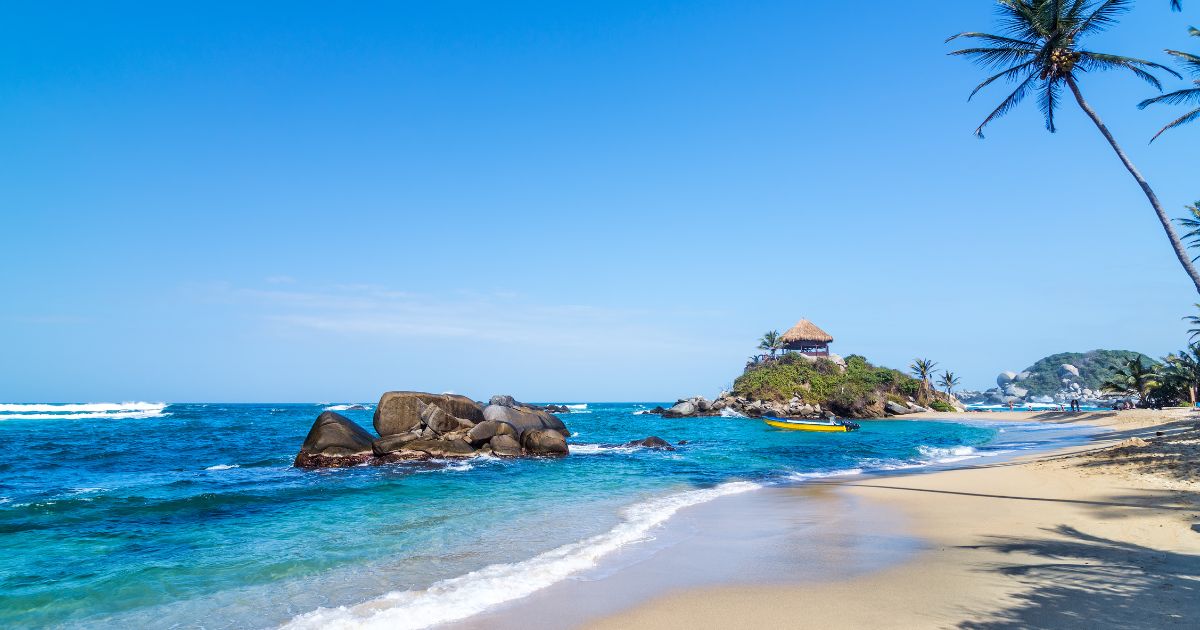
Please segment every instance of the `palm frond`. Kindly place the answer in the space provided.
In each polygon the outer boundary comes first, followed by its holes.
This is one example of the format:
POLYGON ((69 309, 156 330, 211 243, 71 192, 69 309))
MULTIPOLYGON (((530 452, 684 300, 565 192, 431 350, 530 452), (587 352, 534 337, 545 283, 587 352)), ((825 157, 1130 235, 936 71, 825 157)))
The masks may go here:
POLYGON ((1013 67, 1003 71, 989 78, 977 86, 971 93, 968 98, 969 101, 982 89, 993 82, 1001 78, 1012 79, 1014 75, 1020 74, 1020 71, 1030 69, 1036 60, 1030 61, 1013 67))
POLYGON ((1166 131, 1195 121, 1200 119, 1200 108, 1198 108, 1169 123, 1157 133, 1155 135, 1150 141, 1153 142, 1166 131))
POLYGON ((1018 87, 991 113, 987 116, 974 132, 977 137, 984 138, 983 129, 994 120, 999 118, 1005 115, 1020 103, 1024 98, 1031 86, 1038 77, 1037 73, 1033 73, 1018 85, 1018 87))
POLYGON ((1182 4, 1181 0, 1171 0, 1171 6, 1172 10, 1177 11, 1182 11, 1182 4))
POLYGON ((1139 109, 1143 109, 1150 105, 1157 104, 1167 104, 1172 105, 1185 104, 1193 101, 1200 102, 1200 88, 1191 88, 1173 92, 1144 100, 1138 104, 1139 109))
POLYGON ((1086 18, 1079 22, 1072 31, 1071 36, 1075 38, 1104 30, 1116 24, 1119 16, 1132 8, 1132 0, 1107 0, 1101 4, 1086 18))
POLYGON ((1058 102, 1060 91, 1059 83, 1055 82, 1046 82, 1040 91, 1039 100, 1039 108, 1042 112, 1045 119, 1046 127, 1049 132, 1055 133, 1056 129, 1054 120, 1055 110, 1058 102))
POLYGON ((1035 48, 1021 49, 1013 47, 977 47, 957 50, 947 53, 951 56, 965 56, 984 68, 993 69, 1024 62, 1030 56, 1037 56, 1041 51, 1035 48))
POLYGON ((1180 74, 1165 66, 1151 61, 1135 58, 1089 51, 1079 51, 1080 57, 1080 64, 1085 71, 1123 69, 1128 70, 1157 89, 1161 91, 1162 87, 1161 82, 1153 75, 1149 73, 1147 69, 1159 70, 1179 78, 1183 78, 1180 74))

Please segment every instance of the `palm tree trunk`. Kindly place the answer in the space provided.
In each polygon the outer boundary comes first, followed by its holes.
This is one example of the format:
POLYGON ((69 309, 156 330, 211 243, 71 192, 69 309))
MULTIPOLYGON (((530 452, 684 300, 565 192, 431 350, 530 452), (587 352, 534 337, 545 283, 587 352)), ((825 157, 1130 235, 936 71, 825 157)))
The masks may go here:
POLYGON ((1066 80, 1081 109, 1088 115, 1111 146, 1123 164, 1142 189, 1153 208, 1164 230, 1179 261, 1192 280, 1198 293, 1200 293, 1200 276, 1186 250, 1173 227, 1172 222, 1163 209, 1156 195, 1150 186, 1130 160, 1101 119, 1085 100, 1074 79, 1068 77, 1066 80))

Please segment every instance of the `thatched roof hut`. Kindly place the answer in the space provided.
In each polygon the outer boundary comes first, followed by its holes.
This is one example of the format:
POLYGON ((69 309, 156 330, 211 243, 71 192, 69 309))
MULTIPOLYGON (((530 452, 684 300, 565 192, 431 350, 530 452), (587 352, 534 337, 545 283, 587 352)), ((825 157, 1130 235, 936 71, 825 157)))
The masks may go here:
POLYGON ((802 319, 780 337, 784 349, 799 352, 810 355, 825 356, 829 354, 828 344, 833 341, 833 337, 807 319, 802 319))

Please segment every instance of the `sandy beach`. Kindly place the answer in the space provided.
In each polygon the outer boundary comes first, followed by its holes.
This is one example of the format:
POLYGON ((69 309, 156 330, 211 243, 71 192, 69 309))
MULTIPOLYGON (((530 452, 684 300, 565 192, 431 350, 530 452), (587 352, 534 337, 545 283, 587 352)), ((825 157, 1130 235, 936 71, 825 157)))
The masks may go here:
POLYGON ((907 561, 853 578, 801 584, 734 584, 678 589, 589 624, 595 628, 740 628, 785 627, 844 628, 1171 627, 1188 626, 1200 617, 1200 421, 1186 410, 1053 414, 1044 413, 988 414, 986 419, 1094 424, 1106 429, 1092 444, 1014 461, 927 474, 830 481, 792 490, 801 499, 815 492, 828 492, 899 512, 908 531, 922 542, 907 561))

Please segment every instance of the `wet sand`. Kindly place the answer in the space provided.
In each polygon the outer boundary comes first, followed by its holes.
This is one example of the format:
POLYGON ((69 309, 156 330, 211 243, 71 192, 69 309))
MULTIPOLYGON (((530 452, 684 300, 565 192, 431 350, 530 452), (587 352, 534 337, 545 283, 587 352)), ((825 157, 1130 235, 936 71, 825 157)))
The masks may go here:
MULTIPOLYGON (((612 602, 620 611, 584 624, 596 628, 1006 628, 1191 627, 1200 616, 1200 474, 1193 455, 1200 442, 1197 419, 1186 410, 1065 414, 1057 413, 980 414, 980 419, 1097 424, 1107 429, 1094 443, 1055 454, 926 474, 816 482, 791 491, 794 510, 812 502, 814 496, 830 496, 828 506, 872 510, 897 527, 887 527, 888 549, 907 549, 880 568, 811 582, 812 566, 786 546, 755 578, 722 578, 720 585, 677 585, 638 604, 612 602), (1113 449, 1113 445, 1137 435, 1149 444, 1113 449)), ((660 554, 647 560, 663 576, 704 569, 660 554)), ((843 539, 822 556, 823 566, 842 566, 842 556, 858 545, 843 539)), ((810 545, 829 545, 825 538, 798 534, 810 545)), ((962 417, 951 414, 928 414, 932 418, 962 417)), ((574 605, 560 601, 549 609, 574 605)))

